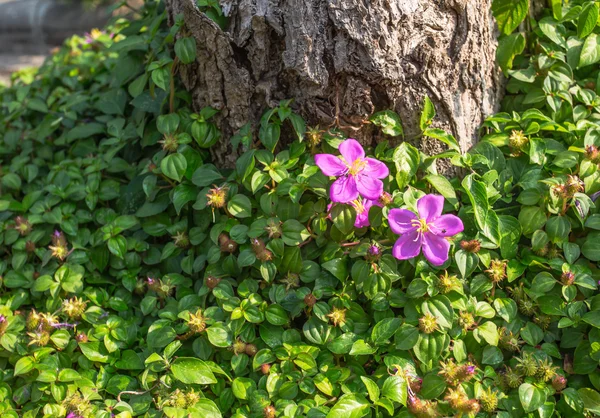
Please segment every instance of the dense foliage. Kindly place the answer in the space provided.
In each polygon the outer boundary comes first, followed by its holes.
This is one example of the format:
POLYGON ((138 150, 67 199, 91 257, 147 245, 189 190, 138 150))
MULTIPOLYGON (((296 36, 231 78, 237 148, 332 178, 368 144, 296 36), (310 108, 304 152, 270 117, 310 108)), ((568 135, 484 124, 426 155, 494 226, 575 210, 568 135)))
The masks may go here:
MULTIPOLYGON (((37 72, 16 74, 13 86, 0 90, 0 276, 0 414, 4 417, 329 417, 540 416, 582 417, 600 414, 600 300, 596 297, 600 275, 600 213, 593 202, 600 191, 600 110, 598 96, 598 6, 590 1, 554 5, 539 22, 529 19, 530 33, 512 33, 527 14, 527 2, 495 0, 494 11, 504 34, 498 57, 509 77, 505 111, 486 120, 480 144, 463 154, 452 136, 432 126, 436 112, 425 98, 421 120, 422 136, 444 141, 449 151, 429 156, 400 139, 402 129, 398 115, 384 110, 370 119, 388 139, 362 157, 340 129, 307 128, 289 100, 266 112, 257 127, 249 124, 232 138, 222 138, 212 119, 218 112, 208 107, 193 114, 188 94, 177 86, 177 68, 195 61, 195 43, 179 22, 169 29, 162 3, 147 0, 138 19, 118 22, 85 38, 73 37, 37 72), (232 169, 213 166, 209 150, 217 141, 228 141, 241 155, 232 169), (339 184, 366 171, 373 181, 347 193, 339 184), (460 174, 451 179, 437 172, 436 160, 448 158, 460 174), (405 251, 408 234, 418 233, 419 247, 405 251), (443 251, 428 251, 426 242, 438 242, 443 251)), ((220 16, 213 2, 201 2, 201 10, 220 16)))

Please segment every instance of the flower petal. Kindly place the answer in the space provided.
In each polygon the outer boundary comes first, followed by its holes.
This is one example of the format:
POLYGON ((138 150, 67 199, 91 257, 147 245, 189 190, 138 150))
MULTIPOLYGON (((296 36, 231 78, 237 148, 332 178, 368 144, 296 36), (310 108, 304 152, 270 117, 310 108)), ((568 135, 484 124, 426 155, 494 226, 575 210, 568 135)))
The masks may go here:
POLYGON ((417 221, 417 216, 412 212, 406 209, 390 209, 388 216, 388 220, 390 228, 394 233, 399 234, 403 234, 411 232, 417 229, 418 226, 413 225, 413 221, 417 221))
POLYGON ((343 174, 347 169, 347 167, 344 163, 339 157, 329 154, 318 154, 314 157, 316 165, 320 168, 324 175, 329 176, 339 176, 343 174))
POLYGON ((409 233, 402 235, 396 242, 393 247, 392 251, 392 255, 396 258, 400 260, 404 260, 413 258, 419 255, 422 243, 422 234, 421 234, 415 230, 409 233))
POLYGON ((339 178, 331 185, 330 192, 330 198, 333 202, 346 203, 350 202, 358 198, 359 194, 356 183, 354 177, 350 176, 344 176, 339 178))
POLYGON ((365 158, 363 161, 367 162, 365 167, 362 172, 372 177, 381 179, 385 178, 389 176, 389 170, 387 166, 382 162, 373 158, 365 158))
POLYGON ((450 244, 444 237, 438 236, 432 233, 425 233, 423 239, 423 253, 428 261, 435 266, 439 266, 443 264, 448 258, 450 244))
POLYGON ((450 214, 446 214, 439 217, 429 224, 430 231, 434 234, 439 236, 446 237, 453 236, 463 231, 464 227, 462 220, 458 217, 454 215, 450 214))
POLYGON ((366 156, 363 148, 357 140, 353 139, 348 139, 344 141, 339 145, 339 150, 341 154, 344 158, 348 164, 352 164, 355 160, 360 159, 358 158, 362 159, 366 156))
POLYGON ((420 198, 417 202, 417 207, 420 218, 425 219, 428 224, 441 215, 443 209, 444 201, 444 197, 440 195, 429 194, 420 198))
POLYGON ((371 200, 378 200, 383 192, 383 184, 381 180, 369 176, 362 173, 355 176, 357 188, 360 194, 365 198, 371 200))
POLYGON ((366 209, 360 213, 357 212, 357 214, 354 225, 356 228, 360 228, 369 226, 370 224, 368 216, 369 212, 369 211, 370 210, 366 209))

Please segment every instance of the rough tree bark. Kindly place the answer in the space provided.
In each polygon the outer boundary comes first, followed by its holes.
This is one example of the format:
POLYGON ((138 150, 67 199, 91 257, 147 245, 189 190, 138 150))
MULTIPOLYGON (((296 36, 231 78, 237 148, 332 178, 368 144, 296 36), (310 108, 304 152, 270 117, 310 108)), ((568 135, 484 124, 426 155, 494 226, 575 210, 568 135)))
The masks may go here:
MULTIPOLYGON (((294 98, 296 110, 312 125, 328 126, 337 120, 343 126, 354 126, 348 133, 365 143, 378 141, 371 126, 361 123, 376 110, 393 109, 401 116, 407 138, 415 136, 424 95, 428 95, 437 107, 436 125, 451 132, 466 151, 476 140, 478 128, 484 117, 496 109, 502 89, 500 75, 494 62, 496 44, 494 22, 491 13, 491 0, 220 0, 222 9, 229 19, 229 27, 225 32, 197 9, 195 0, 166 0, 170 23, 179 14, 183 14, 186 30, 197 39, 197 63, 181 67, 181 77, 186 88, 193 93, 195 108, 211 106, 220 110, 218 123, 226 139, 248 121, 257 123, 263 111, 284 99, 294 98)), ((221 144, 214 156, 228 166, 236 157, 221 144)), ((424 141, 418 145, 428 152, 441 149, 440 143, 424 141)))

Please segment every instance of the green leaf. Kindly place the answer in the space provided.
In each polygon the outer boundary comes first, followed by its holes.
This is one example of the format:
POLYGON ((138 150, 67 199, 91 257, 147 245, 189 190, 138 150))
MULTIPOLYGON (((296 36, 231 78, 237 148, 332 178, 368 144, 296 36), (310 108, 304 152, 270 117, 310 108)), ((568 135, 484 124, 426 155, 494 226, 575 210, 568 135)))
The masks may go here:
POLYGON ((462 152, 461 151, 459 144, 454 136, 441 129, 435 128, 428 128, 423 131, 423 136, 430 137, 438 140, 448 145, 450 149, 458 152, 462 152))
POLYGON ((599 40, 598 35, 592 33, 585 39, 579 58, 579 62, 577 68, 582 68, 594 64, 600 60, 600 44, 599 40))
POLYGON ((400 117, 394 112, 389 110, 385 110, 374 113, 369 119, 374 125, 379 126, 386 135, 394 136, 398 136, 403 135, 403 130, 402 123, 400 117))
POLYGON ((247 218, 251 216, 252 212, 252 205, 250 200, 246 195, 238 194, 233 196, 227 204, 227 208, 232 215, 237 218, 247 218))
POLYGON ((79 343, 79 347, 86 358, 93 362, 107 363, 109 359, 109 355, 107 350, 105 346, 99 342, 89 342, 87 343, 79 343))
POLYGON ((563 25, 554 20, 552 17, 547 17, 542 19, 538 22, 540 30, 551 40, 558 45, 559 45, 566 49, 567 47, 566 41, 565 39, 566 31, 563 25))
POLYGON ((510 35, 520 24, 524 20, 528 13, 529 7, 529 0, 494 0, 492 4, 492 12, 497 21, 500 32, 506 35, 510 35))
POLYGON ((420 118, 419 126, 422 131, 425 131, 435 116, 435 108, 433 104, 427 95, 425 95, 423 109, 420 118))
POLYGON ((189 64, 195 61, 196 57, 196 40, 192 37, 185 37, 177 40, 174 48, 177 56, 183 64, 189 64))
POLYGON ((579 15, 577 26, 578 37, 582 39, 589 35, 593 31, 597 24, 599 15, 598 5, 594 2, 587 2, 583 7, 579 15))
POLYGON ((54 275, 54 279, 61 285, 62 289, 68 292, 77 294, 83 291, 83 282, 82 280, 85 270, 81 265, 65 264, 58 269, 54 275))
POLYGON ((407 396, 408 393, 407 388, 407 383, 405 378, 398 376, 388 376, 384 382, 381 392, 381 396, 382 396, 406 406, 407 396))
POLYGON ((446 384, 445 380, 435 373, 428 373, 423 379, 421 391, 420 391, 419 395, 425 399, 434 399, 440 396, 446 389, 446 384))
POLYGON ((122 259, 124 259, 127 252, 127 241, 123 236, 119 235, 108 240, 108 248, 111 253, 122 259))
POLYGON ((597 391, 590 388, 582 388, 578 390, 578 392, 580 397, 584 404, 585 409, 594 414, 600 415, 600 395, 597 391))
POLYGON ((180 357, 173 361, 171 366, 171 370, 175 378, 186 384, 212 384, 217 383, 217 380, 209 367, 200 359, 189 357, 180 357))
POLYGON ((377 323, 374 327, 371 334, 371 338, 374 344, 379 345, 385 344, 396 332, 399 328, 402 323, 402 320, 398 318, 385 318, 377 323))
POLYGON ((35 363, 33 357, 27 356, 19 359, 15 364, 13 374, 15 377, 17 376, 26 374, 33 370, 35 363))
POLYGON ((301 223, 294 219, 290 219, 285 221, 282 228, 283 233, 282 237, 285 244, 291 246, 296 246, 303 242, 310 237, 310 234, 306 228, 301 223))
POLYGON ((162 173, 169 178, 180 182, 185 174, 187 167, 187 161, 182 154, 171 154, 162 159, 160 166, 162 173))
POLYGON ((537 387, 528 383, 524 383, 520 385, 518 392, 521 404, 525 412, 532 412, 534 411, 543 405, 546 399, 546 394, 544 390, 537 387))
POLYGON ((474 336, 477 340, 481 339, 485 340, 488 344, 493 346, 497 346, 499 338, 496 324, 490 321, 484 323, 477 327, 474 331, 474 336))
POLYGON ((356 394, 346 394, 341 397, 331 409, 325 418, 361 418, 367 415, 370 409, 370 404, 364 396, 356 394))
POLYGON ((335 226, 339 229, 342 234, 347 235, 351 233, 354 229, 354 225, 356 217, 356 211, 352 206, 343 204, 337 204, 331 209, 330 216, 335 226))
POLYGON ((393 155, 393 160, 397 169, 396 180, 399 188, 402 189, 407 186, 416 173, 420 162, 420 151, 408 143, 404 142, 397 147, 393 155))
POLYGON ((526 43, 524 36, 520 33, 516 33, 499 39, 498 46, 496 52, 496 58, 505 75, 508 75, 508 70, 513 67, 513 61, 516 56, 522 53, 525 47, 526 43))
POLYGON ((454 312, 450 300, 446 296, 438 295, 423 302, 421 309, 422 309, 423 314, 431 314, 436 318, 438 327, 443 330, 449 330, 452 326, 454 316, 454 312))

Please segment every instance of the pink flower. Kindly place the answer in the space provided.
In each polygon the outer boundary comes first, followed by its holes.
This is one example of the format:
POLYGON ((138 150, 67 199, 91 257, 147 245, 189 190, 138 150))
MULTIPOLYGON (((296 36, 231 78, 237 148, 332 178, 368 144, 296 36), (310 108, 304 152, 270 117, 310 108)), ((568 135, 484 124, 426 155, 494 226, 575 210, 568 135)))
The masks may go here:
POLYGON ((377 206, 381 206, 379 202, 374 200, 363 199, 359 199, 355 200, 349 203, 356 209, 356 217, 354 227, 359 228, 366 227, 370 225, 369 219, 368 217, 370 208, 374 205, 377 206))
POLYGON ((339 149, 341 156, 337 157, 330 154, 315 154, 315 163, 326 176, 334 176, 339 178, 332 185, 330 189, 330 197, 333 202, 347 203, 355 200, 360 196, 370 200, 376 200, 383 194, 383 184, 381 180, 389 175, 389 170, 385 164, 373 158, 366 158, 363 147, 354 139, 347 139, 340 144, 339 149))
POLYGON ((401 260, 411 259, 419 255, 421 250, 428 261, 432 264, 438 266, 443 264, 448 258, 450 244, 446 238, 458 234, 464 230, 463 222, 457 216, 449 214, 442 215, 444 199, 441 195, 425 195, 417 201, 418 216, 409 210, 403 209, 391 209, 388 218, 390 227, 394 233, 403 235, 395 242, 392 252, 394 257, 401 260))

